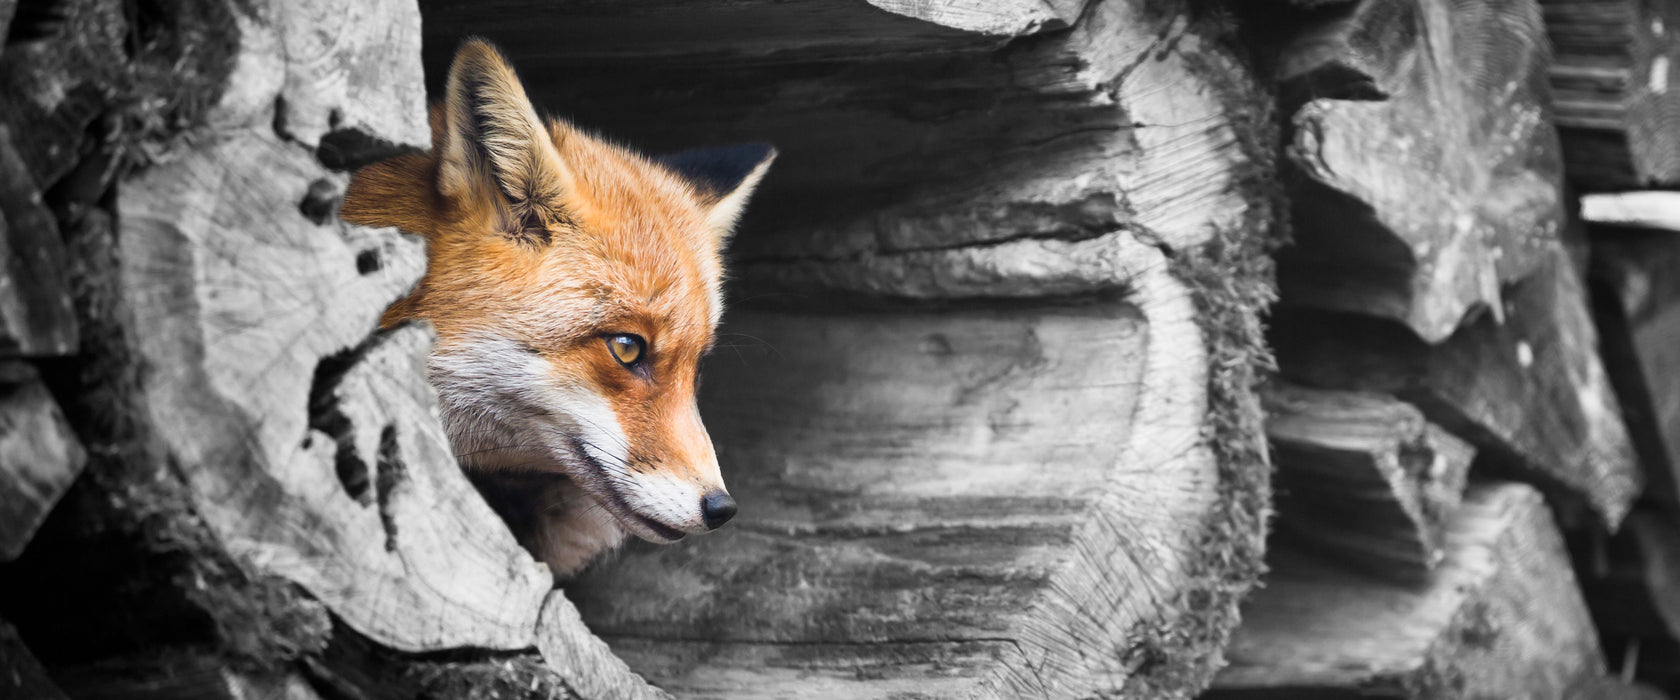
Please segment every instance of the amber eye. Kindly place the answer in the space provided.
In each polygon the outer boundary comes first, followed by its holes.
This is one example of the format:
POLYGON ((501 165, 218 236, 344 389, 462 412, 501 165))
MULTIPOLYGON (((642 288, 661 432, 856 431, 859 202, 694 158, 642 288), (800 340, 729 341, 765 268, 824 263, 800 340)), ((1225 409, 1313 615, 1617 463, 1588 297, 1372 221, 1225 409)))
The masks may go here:
POLYGON ((610 352, 615 359, 627 367, 632 366, 642 359, 645 353, 645 341, 639 336, 624 334, 606 336, 606 341, 610 352))

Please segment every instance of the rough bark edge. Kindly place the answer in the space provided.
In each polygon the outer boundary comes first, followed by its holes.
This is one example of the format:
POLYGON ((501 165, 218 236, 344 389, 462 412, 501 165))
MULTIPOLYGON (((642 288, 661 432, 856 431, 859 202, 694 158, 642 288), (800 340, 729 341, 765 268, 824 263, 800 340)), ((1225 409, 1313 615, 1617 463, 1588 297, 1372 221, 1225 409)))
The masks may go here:
MULTIPOLYGON (((1250 166, 1233 177, 1233 187, 1245 193, 1251 204, 1237 228, 1212 230, 1209 242, 1190 250, 1168 252, 1169 274, 1189 288, 1207 353, 1207 442, 1214 455, 1218 478, 1216 503, 1192 548, 1198 554, 1186 563, 1186 580, 1192 583, 1167 610, 1177 615, 1142 633, 1129 651, 1145 663, 1115 698, 1170 698, 1173 688, 1206 689, 1225 662, 1223 649, 1240 621, 1239 605, 1265 574, 1264 553, 1271 514, 1271 465, 1264 435, 1264 416, 1256 388, 1277 366, 1265 339, 1262 315, 1277 299, 1273 252, 1288 239, 1285 192, 1276 177, 1277 118, 1273 96, 1256 87, 1251 61, 1240 67, 1216 60, 1212 52, 1193 57, 1192 68, 1237 103, 1261 106, 1249 119, 1232 119, 1250 166), (1206 658, 1206 663, 1166 667, 1177 670, 1151 675, 1144 668, 1179 658, 1206 658)), ((1219 32, 1212 43, 1225 44, 1236 56, 1248 56, 1229 36, 1236 26, 1225 4, 1200 5, 1206 14, 1203 25, 1219 32)))

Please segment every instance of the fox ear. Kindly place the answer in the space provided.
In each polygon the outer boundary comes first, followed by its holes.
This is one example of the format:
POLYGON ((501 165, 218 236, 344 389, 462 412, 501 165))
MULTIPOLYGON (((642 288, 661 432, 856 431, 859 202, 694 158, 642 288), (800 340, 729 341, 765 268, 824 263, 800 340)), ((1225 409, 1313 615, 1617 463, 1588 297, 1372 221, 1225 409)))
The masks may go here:
POLYGON ((774 148, 766 144, 743 144, 734 146, 689 150, 656 158, 662 165, 686 177, 698 187, 707 207, 707 229, 720 244, 730 236, 754 190, 765 175, 777 154, 774 148))
POLYGON ((448 198, 495 197, 505 204, 504 232, 519 238, 547 243, 549 227, 565 218, 563 203, 570 176, 514 71, 498 50, 482 39, 467 40, 457 52, 449 73, 442 115, 438 188, 448 198))

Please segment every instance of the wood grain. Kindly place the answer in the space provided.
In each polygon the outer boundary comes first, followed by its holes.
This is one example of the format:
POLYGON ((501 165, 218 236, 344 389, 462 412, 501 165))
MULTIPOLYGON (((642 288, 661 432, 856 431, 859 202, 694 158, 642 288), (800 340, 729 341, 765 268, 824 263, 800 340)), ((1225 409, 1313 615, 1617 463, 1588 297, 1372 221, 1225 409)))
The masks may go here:
POLYGON ((86 462, 86 454, 60 409, 31 365, 15 360, 0 360, 0 562, 13 560, 21 553, 50 511, 81 472, 86 462))
POLYGON ((509 1, 518 13, 479 12, 475 3, 427 0, 427 65, 440 70, 462 35, 482 34, 507 48, 539 106, 654 152, 730 142, 769 141, 782 153, 731 246, 733 258, 745 261, 833 260, 1024 240, 1079 241, 1125 228, 1175 247, 1196 246, 1213 230, 1238 227, 1252 200, 1237 184, 1256 164, 1242 143, 1253 123, 1248 99, 1258 94, 1244 65, 1194 22, 1187 3, 1128 0, 1089 4, 1071 27, 1008 43, 985 26, 1026 6, 1078 9, 1082 3, 890 3, 913 16, 894 15, 861 2, 659 4, 509 1), (942 47, 898 50, 886 45, 905 37, 924 37, 942 47), (619 42, 603 25, 634 32, 637 42, 619 42), (972 22, 953 17, 983 7, 990 18, 972 22))
POLYGON ((1680 89, 1680 79, 1673 74, 1680 64, 1680 42, 1672 34, 1680 28, 1680 7, 1673 3, 1645 0, 1540 0, 1554 57, 1550 72, 1555 119, 1561 136, 1568 176, 1580 189, 1598 191, 1680 184, 1680 89))
POLYGON ((1474 444, 1489 467, 1540 485, 1551 495, 1588 505, 1610 527, 1628 511, 1642 484, 1633 446, 1597 346, 1598 336, 1589 312, 1582 282, 1566 256, 1557 251, 1542 269, 1506 290, 1507 308, 1503 324, 1486 313, 1468 323, 1439 345, 1427 345, 1399 325, 1354 316, 1285 310, 1277 312, 1270 332, 1283 374, 1307 386, 1386 392, 1419 407, 1429 419, 1474 444))
POLYGON ((1565 697, 1571 687, 1602 676, 1604 670, 1597 639, 1549 511, 1538 493, 1523 485, 1496 484, 1472 486, 1448 530, 1447 559, 1427 584, 1412 587, 1339 571, 1309 557, 1274 552, 1272 581, 1245 605, 1244 620, 1228 652, 1231 664, 1219 675, 1210 698, 1289 697, 1385 697, 1402 698, 1565 697))
POLYGON ((1328 26, 1307 26, 1282 60, 1286 89, 1313 98, 1293 113, 1287 157, 1296 244, 1279 252, 1280 289, 1285 302, 1399 320, 1429 343, 1447 338, 1471 310, 1479 307, 1502 313, 1501 286, 1531 273, 1557 245, 1565 213, 1561 204, 1561 162, 1546 106, 1545 35, 1534 0, 1407 0, 1392 2, 1369 0, 1326 15, 1328 26))
POLYGON ((44 205, 34 174, 29 171, 13 142, 18 133, 0 120, 0 257, 5 267, 0 270, 0 357, 69 355, 78 348, 78 328, 65 278, 66 254, 56 221, 44 205))
POLYGON ((1156 266, 1157 277, 1137 280, 1138 304, 1022 305, 1018 308, 823 314, 734 310, 721 337, 731 344, 707 367, 703 409, 742 513, 730 528, 692 543, 627 554, 587 575, 575 590, 584 619, 653 681, 679 694, 703 697, 882 696, 916 686, 931 697, 1071 695, 1123 687, 1131 673, 1122 662, 1134 630, 1185 614, 1163 604, 1188 584, 1184 569, 1212 498, 1213 461, 1193 427, 1204 420, 1202 353, 1186 299, 1156 266))
POLYGON ((1417 408, 1383 394, 1313 390, 1273 382, 1261 393, 1267 416, 1267 434, 1274 453, 1279 533, 1274 535, 1377 576, 1408 580, 1423 580, 1443 559, 1444 528, 1460 503, 1474 448, 1428 421, 1417 408))

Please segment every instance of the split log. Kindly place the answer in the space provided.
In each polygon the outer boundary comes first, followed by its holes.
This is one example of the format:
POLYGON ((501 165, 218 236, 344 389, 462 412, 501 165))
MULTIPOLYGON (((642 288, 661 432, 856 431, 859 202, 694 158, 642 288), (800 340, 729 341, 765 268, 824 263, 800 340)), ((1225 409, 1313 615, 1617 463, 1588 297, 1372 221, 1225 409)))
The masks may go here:
MULTIPOLYGON (((235 72, 213 121, 227 130, 121 184, 120 287, 131 302, 132 329, 144 369, 139 377, 148 419, 187 479, 202 517, 239 558, 258 570, 296 581, 358 631, 390 647, 414 652, 464 646, 512 650, 532 645, 532 624, 551 581, 512 540, 459 472, 437 417, 436 399, 422 372, 431 334, 415 327, 365 341, 384 308, 412 286, 425 265, 419 243, 390 231, 370 231, 311 217, 304 203, 319 189, 342 189, 344 178, 317 164, 310 143, 289 141, 274 131, 273 104, 307 105, 326 112, 332 104, 288 97, 311 86, 289 70, 283 81, 235 72)), ((418 17, 394 2, 360 6, 367 14, 333 44, 336 70, 410 85, 408 99, 386 101, 385 134, 398 142, 424 143, 417 75, 379 50, 358 54, 378 40, 416 41, 418 17)), ((248 54, 236 65, 256 70, 286 59, 290 28, 277 7, 259 8, 241 45, 248 54)), ((347 114, 378 113, 369 104, 347 114)), ((293 114, 285 124, 309 123, 293 114)))
POLYGON ((658 6, 631 7, 575 2, 563 9, 568 22, 555 25, 532 21, 534 16, 555 12, 555 4, 532 0, 510 0, 489 11, 478 3, 429 0, 421 4, 427 14, 428 50, 452 52, 462 33, 470 31, 496 38, 504 49, 519 55, 531 50, 551 54, 559 46, 567 57, 609 62, 644 60, 651 56, 675 58, 697 54, 731 55, 754 61, 784 60, 788 54, 827 59, 880 59, 886 57, 994 49, 1013 39, 1068 28, 1091 0, 949 0, 941 2, 918 2, 911 0, 819 0, 795 6, 713 0, 658 6), (534 42, 536 25, 551 37, 545 45, 534 42))
MULTIPOLYGON (((570 15, 619 11, 592 4, 533 3, 525 27, 427 24, 435 32, 484 32, 510 50, 538 101, 656 148, 744 138, 774 142, 783 153, 736 240, 735 285, 717 351, 706 367, 701 411, 742 512, 721 532, 663 548, 633 547, 570 586, 583 619, 635 668, 677 695, 692 697, 1078 697, 1102 692, 1128 698, 1188 696, 1205 686, 1233 619, 1236 596, 1252 582, 1263 533, 1264 459, 1252 386, 1266 214, 1254 179, 1266 124, 1253 118, 1247 71, 1191 19, 1183 3, 1093 3, 1072 30, 993 50, 860 60, 833 46, 742 56, 693 25, 667 44, 699 48, 612 57, 613 82, 602 80, 607 61, 532 29, 567 26, 570 15), (685 115, 685 124, 648 118, 658 108, 685 115), (922 77, 944 75, 934 91, 922 77)), ((745 22, 770 6, 734 5, 728 20, 745 22)))
MULTIPOLYGON (((81 688, 77 696, 217 693, 233 698, 314 692, 297 674, 330 668, 331 641, 357 637, 404 664, 466 669, 487 650, 514 652, 490 667, 527 668, 536 687, 587 697, 656 697, 572 617, 565 616, 548 572, 521 549, 456 467, 424 369, 432 334, 419 326, 374 332, 382 310, 412 287, 425 265, 420 242, 393 230, 369 230, 340 223, 333 214, 349 169, 378 153, 427 144, 418 11, 412 0, 151 3, 140 10, 118 0, 73 0, 25 10, 0 61, 0 122, 31 136, 6 163, 0 184, 33 183, 54 192, 45 228, 73 232, 76 307, 83 325, 97 328, 73 359, 55 362, 54 386, 73 407, 102 468, 78 521, 54 532, 72 541, 94 529, 141 523, 147 540, 122 553, 166 571, 143 581, 191 622, 164 644, 191 644, 211 671, 182 677, 163 667, 105 688, 81 688), (221 671, 234 663, 276 671, 271 679, 221 671), (438 663, 399 653, 450 651, 458 655, 438 663), (540 646, 556 658, 550 668, 529 649, 540 646), (8 175, 21 162, 23 180, 8 175)), ((136 650, 120 643, 98 646, 111 665, 137 668, 136 650)), ((30 565, 72 566, 74 557, 45 556, 30 565)), ((4 589, 30 590, 12 577, 33 572, 12 568, 4 589)), ((504 685, 513 672, 489 671, 484 679, 504 685)), ((373 691, 334 686, 335 698, 373 691)))
POLYGON ((1546 108, 1545 37, 1535 0, 1464 1, 1460 0, 1367 0, 1327 14, 1285 46, 1278 61, 1285 90, 1311 98, 1292 117, 1286 167, 1293 211, 1295 245, 1279 252, 1279 285, 1286 303, 1395 319, 1431 343, 1447 338, 1471 309, 1485 306, 1501 313, 1500 287, 1533 271, 1557 243, 1565 215, 1561 203, 1561 164, 1546 108))
POLYGON ((1375 575, 1410 580, 1424 579, 1443 557, 1444 527, 1460 502, 1474 448, 1426 420, 1418 409, 1386 395, 1314 390, 1274 383, 1261 394, 1267 414, 1266 428, 1277 470, 1274 482, 1277 498, 1279 536, 1375 575))
POLYGON ((30 365, 16 360, 0 360, 0 562, 10 561, 18 556, 52 508, 83 469, 87 457, 55 401, 30 365))
POLYGON ((1566 691, 1604 675, 1597 639, 1551 516, 1538 493, 1520 484, 1472 486, 1449 527, 1446 561, 1425 585, 1400 585, 1346 573, 1313 558, 1275 550, 1268 585, 1244 604, 1244 620, 1228 652, 1230 665, 1220 673, 1210 698, 1311 697, 1471 698, 1476 697, 1574 697, 1566 691))
POLYGON ((1591 227, 1593 299, 1607 365, 1648 481, 1645 497, 1680 507, 1680 341, 1680 283, 1673 271, 1680 265, 1680 230, 1640 229, 1600 225, 1591 227))
POLYGON ((1502 324, 1489 313, 1472 320, 1440 345, 1427 345, 1399 325, 1362 317, 1287 309, 1276 311, 1270 334, 1284 375, 1308 386, 1389 393, 1420 408, 1429 419, 1474 444, 1492 467, 1537 484, 1570 503, 1585 503, 1612 529, 1628 510, 1642 483, 1630 439, 1601 359, 1581 280, 1560 250, 1540 270, 1505 290, 1508 307, 1502 324))
POLYGON ((1680 28, 1680 7, 1673 3, 1632 0, 1541 0, 1554 58, 1550 71, 1555 120, 1560 133, 1569 179, 1582 189, 1596 191, 1680 184, 1680 91, 1673 91, 1675 63, 1680 61, 1680 42, 1671 35, 1680 28))
POLYGON ((34 177, 13 145, 14 137, 21 132, 11 129, 0 117, 0 259, 5 260, 5 268, 0 271, 0 356, 38 356, 65 355, 75 352, 78 341, 76 320, 71 305, 70 291, 65 281, 66 253, 55 220, 43 203, 34 177))
MULTIPOLYGON (((1013 24, 988 18, 941 25, 962 8, 986 17, 1012 16, 1025 2, 877 2, 903 16, 858 2, 776 3, 697 2, 652 13, 624 3, 510 1, 499 17, 459 0, 425 0, 428 74, 438 75, 463 35, 482 34, 507 50, 537 105, 653 153, 730 142, 772 142, 781 154, 730 245, 732 260, 833 259, 1032 239, 1080 241, 1125 228, 1177 249, 1196 246, 1208 227, 1240 229, 1249 209, 1246 143, 1261 142, 1252 130, 1271 126, 1252 112, 1256 97, 1246 69, 1180 1, 1091 3, 1075 27, 1005 44, 1017 29, 1000 34, 963 27, 1013 24), (916 43, 955 35, 967 50, 947 50, 916 43), (910 50, 894 51, 877 38, 909 37, 910 50), (863 20, 891 25, 889 30, 852 31, 863 20), (1160 60, 1139 61, 1151 46, 1160 60), (750 26, 751 39, 735 39, 750 26)), ((1045 5, 1077 9, 1080 3, 1057 1, 1045 5)))

